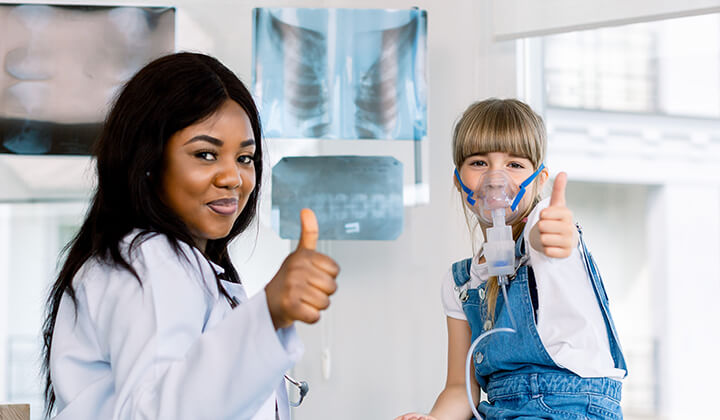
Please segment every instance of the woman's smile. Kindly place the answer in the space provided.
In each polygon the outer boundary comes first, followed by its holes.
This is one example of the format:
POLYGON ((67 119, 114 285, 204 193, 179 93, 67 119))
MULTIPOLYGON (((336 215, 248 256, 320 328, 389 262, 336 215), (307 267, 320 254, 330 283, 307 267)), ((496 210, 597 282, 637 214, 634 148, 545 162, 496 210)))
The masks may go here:
POLYGON ((213 211, 221 215, 226 216, 231 216, 235 214, 238 210, 238 198, 221 198, 207 203, 207 206, 213 211))

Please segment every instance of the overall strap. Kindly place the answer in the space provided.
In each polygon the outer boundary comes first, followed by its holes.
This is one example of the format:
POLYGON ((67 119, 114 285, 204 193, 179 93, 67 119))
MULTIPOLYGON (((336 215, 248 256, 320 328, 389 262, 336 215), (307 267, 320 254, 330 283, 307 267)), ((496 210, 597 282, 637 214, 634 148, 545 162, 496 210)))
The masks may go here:
POLYGON ((525 253, 524 234, 524 230, 523 232, 515 242, 515 257, 517 258, 521 258, 525 253))
POLYGON ((582 230, 579 224, 576 225, 579 235, 579 241, 581 248, 585 268, 590 279, 605 321, 608 337, 611 342, 610 347, 611 352, 616 368, 624 369, 627 376, 627 369, 622 350, 612 318, 610 314, 608 305, 609 301, 606 292, 602 283, 601 277, 594 260, 588 250, 583 238, 582 230))
POLYGON ((470 279, 470 269, 472 261, 472 258, 468 258, 454 263, 451 270, 455 284, 458 287, 465 285, 470 279))
POLYGON ((529 253, 525 249, 524 230, 515 242, 515 257, 516 257, 514 273, 508 277, 511 280, 513 280, 517 274, 518 270, 523 266, 526 265, 529 260, 529 253))

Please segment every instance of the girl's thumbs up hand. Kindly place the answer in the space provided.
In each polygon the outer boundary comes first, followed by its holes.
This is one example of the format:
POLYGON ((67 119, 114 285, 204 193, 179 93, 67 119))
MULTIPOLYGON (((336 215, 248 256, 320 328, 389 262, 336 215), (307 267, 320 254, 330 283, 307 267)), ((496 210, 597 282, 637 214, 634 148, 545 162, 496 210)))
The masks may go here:
POLYGON ((557 176, 554 182, 551 198, 549 206, 541 211, 539 220, 531 232, 531 243, 533 247, 543 252, 546 256, 554 258, 566 258, 571 254, 572 250, 577 244, 578 239, 576 230, 573 221, 573 215, 570 209, 566 207, 565 193, 567 182, 567 173, 561 172, 557 176))
POLYGON ((339 272, 339 266, 329 257, 315 251, 318 237, 318 224, 314 213, 309 209, 303 209, 300 214, 301 224, 301 232, 297 249, 287 257, 274 277, 265 288, 267 301, 272 321, 276 329, 287 327, 297 320, 309 323, 316 323, 320 317, 320 311, 327 308, 330 304, 329 297, 336 291, 337 287, 335 279, 339 272))

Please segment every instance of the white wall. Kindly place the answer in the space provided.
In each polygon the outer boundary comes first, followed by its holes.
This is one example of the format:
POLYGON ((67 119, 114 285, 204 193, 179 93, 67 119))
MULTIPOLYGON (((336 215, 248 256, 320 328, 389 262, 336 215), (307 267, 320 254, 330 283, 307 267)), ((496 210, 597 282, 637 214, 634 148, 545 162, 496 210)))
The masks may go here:
POLYGON ((649 216, 651 253, 651 276, 654 280, 654 298, 657 304, 654 314, 654 330, 661 341, 660 354, 661 408, 663 414, 672 419, 697 418, 712 418, 716 415, 708 405, 716 397, 714 380, 720 373, 720 366, 717 362, 717 349, 720 344, 720 306, 716 303, 720 292, 720 275, 717 269, 718 256, 720 256, 720 189, 717 185, 700 182, 680 182, 669 182, 654 194, 649 216))

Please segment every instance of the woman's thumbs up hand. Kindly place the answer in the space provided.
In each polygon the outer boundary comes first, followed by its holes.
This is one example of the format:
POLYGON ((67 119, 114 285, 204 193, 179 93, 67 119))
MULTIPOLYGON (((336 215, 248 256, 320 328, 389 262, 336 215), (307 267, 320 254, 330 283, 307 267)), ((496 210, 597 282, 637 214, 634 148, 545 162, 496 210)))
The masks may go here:
POLYGON ((561 172, 557 176, 554 182, 551 198, 549 206, 541 211, 539 220, 531 232, 531 243, 533 247, 543 252, 546 256, 554 258, 565 258, 571 255, 572 250, 577 244, 577 233, 573 221, 573 213, 566 205, 565 194, 567 179, 567 173, 561 172))
POLYGON ((316 323, 320 317, 320 311, 327 308, 330 304, 329 297, 336 291, 337 287, 335 279, 339 272, 339 266, 331 258, 316 251, 319 230, 317 220, 311 209, 303 209, 300 214, 301 224, 301 232, 297 249, 286 258, 278 272, 265 288, 267 301, 272 321, 276 329, 287 327, 297 320, 309 323, 316 323))

